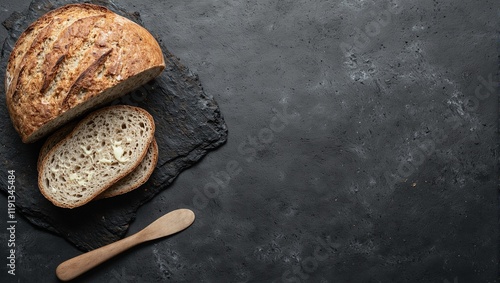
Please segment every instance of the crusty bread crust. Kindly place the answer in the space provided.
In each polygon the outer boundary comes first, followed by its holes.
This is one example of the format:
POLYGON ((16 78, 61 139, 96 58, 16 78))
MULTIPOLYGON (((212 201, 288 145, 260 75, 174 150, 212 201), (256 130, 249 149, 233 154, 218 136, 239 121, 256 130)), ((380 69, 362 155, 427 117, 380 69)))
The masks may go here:
MULTIPOLYGON (((53 147, 43 159, 38 180, 39 189, 44 196, 55 205, 64 208, 73 208, 81 206, 87 203, 134 170, 144 158, 154 137, 155 126, 153 117, 148 112, 141 108, 127 105, 116 105, 103 108, 93 112, 78 123, 71 133, 53 147), (88 164, 88 157, 83 154, 77 155, 82 149, 85 154, 86 148, 73 148, 79 145, 86 145, 96 141, 88 134, 87 127, 96 128, 93 132, 103 136, 112 135, 106 127, 116 128, 115 122, 119 126, 123 124, 115 119, 111 121, 102 119, 103 116, 110 115, 115 116, 123 112, 135 114, 145 119, 140 127, 149 130, 141 132, 141 143, 138 148, 127 149, 132 156, 125 164, 118 163, 115 167, 120 167, 118 171, 106 172, 93 167, 96 163, 88 164), (78 169, 66 168, 57 168, 58 164, 54 159, 63 158, 67 161, 68 156, 81 158, 83 161, 70 164, 78 169), (70 182, 71 178, 70 173, 63 170, 84 171, 79 175, 75 175, 75 180, 82 180, 82 183, 70 182), (90 166, 95 172, 91 175, 84 169, 90 166)), ((124 129, 129 129, 132 125, 126 125, 124 129)), ((102 149, 93 148, 96 152, 102 149)), ((107 152, 108 156, 114 153, 107 152)), ((105 166, 106 169, 111 167, 105 166)))
POLYGON ((93 106, 126 93, 139 86, 136 82, 144 83, 160 74, 165 67, 165 63, 161 49, 157 41, 147 30, 130 20, 116 14, 104 7, 90 4, 70 4, 49 12, 28 27, 18 40, 10 56, 5 81, 7 106, 14 126, 25 143, 33 142, 93 106), (85 106, 78 111, 68 111, 81 105, 85 106), (134 81, 127 81, 134 76, 134 81))

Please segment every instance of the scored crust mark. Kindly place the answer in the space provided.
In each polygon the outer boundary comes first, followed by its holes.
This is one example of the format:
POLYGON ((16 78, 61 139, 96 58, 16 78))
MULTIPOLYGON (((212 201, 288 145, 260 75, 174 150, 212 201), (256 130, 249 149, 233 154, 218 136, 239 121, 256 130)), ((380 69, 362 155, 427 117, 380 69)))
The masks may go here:
MULTIPOLYGON (((81 20, 80 18, 72 19, 77 16, 84 17, 83 19, 102 16, 106 9, 100 9, 92 10, 90 5, 84 5, 76 16, 74 12, 67 15, 73 18, 67 18, 62 16, 63 12, 67 12, 72 10, 60 8, 62 11, 53 14, 57 16, 47 19, 48 24, 39 29, 32 42, 25 52, 20 62, 21 68, 17 74, 14 74, 11 84, 15 90, 22 89, 20 93, 24 96, 28 96, 27 99, 37 94, 38 89, 43 89, 43 85, 48 85, 47 74, 52 77, 51 71, 52 67, 46 66, 55 60, 50 57, 59 58, 57 51, 61 49, 61 45, 56 45, 60 38, 66 38, 65 34, 66 28, 81 20)), ((73 35, 81 34, 80 37, 84 37, 86 33, 85 27, 80 26, 73 35)), ((76 40, 73 42, 67 41, 62 47, 64 55, 64 50, 76 44, 76 40)), ((15 96, 14 102, 21 103, 19 92, 15 96)))
MULTIPOLYGON (((44 94, 52 81, 54 78, 62 63, 66 58, 67 54, 64 54, 59 56, 56 61, 54 65, 50 67, 48 66, 44 69, 48 70, 45 76, 42 87, 41 88, 39 93, 44 94)), ((49 56, 55 57, 57 55, 53 53, 49 56)), ((46 62, 50 62, 48 59, 46 62)), ((47 65, 51 64, 49 63, 50 64, 45 64, 47 65)))
MULTIPOLYGON (((19 59, 15 61, 20 61, 17 65, 12 67, 16 69, 20 68, 18 72, 15 72, 11 82, 9 83, 9 87, 13 85, 13 89, 17 92, 19 85, 18 81, 24 77, 24 70, 26 69, 26 65, 28 61, 27 57, 28 57, 36 51, 35 47, 41 43, 42 39, 47 37, 48 30, 53 22, 53 19, 50 19, 47 24, 37 30, 39 31, 34 35, 30 45, 24 48, 26 49, 18 53, 19 59)), ((13 93, 13 97, 15 102, 19 102, 19 93, 13 93)), ((17 52, 17 48, 14 48, 12 53, 17 52)), ((30 31, 34 31, 33 27, 30 31)), ((9 93, 9 89, 7 89, 7 93, 9 93)), ((12 57, 9 59, 13 59, 12 57)))
MULTIPOLYGON (((28 27, 20 36, 15 45, 10 55, 6 72, 6 78, 5 82, 7 98, 9 100, 14 91, 11 89, 17 89, 11 87, 12 84, 16 85, 20 68, 25 66, 26 59, 26 54, 31 51, 35 41, 40 39, 40 33, 48 31, 46 28, 52 24, 55 18, 63 16, 64 14, 68 14, 73 10, 78 10, 78 16, 73 15, 73 18, 84 17, 87 15, 108 13, 108 9, 100 6, 88 4, 70 4, 51 11, 47 13, 31 24, 28 27)), ((67 21, 69 24, 72 20, 67 21)))
POLYGON ((52 48, 52 52, 47 53, 42 70, 46 70, 46 72, 40 92, 45 95, 50 85, 54 85, 61 80, 55 80, 56 76, 60 77, 62 75, 57 72, 61 72, 65 71, 71 73, 67 68, 68 64, 78 67, 78 64, 74 62, 70 62, 65 65, 61 63, 67 58, 71 58, 71 61, 76 61, 82 57, 81 54, 85 54, 85 51, 94 45, 91 43, 92 34, 97 27, 97 22, 105 18, 106 14, 102 15, 91 16, 81 19, 76 20, 70 24, 61 32, 59 37, 55 41, 52 48))
MULTIPOLYGON (((98 57, 107 51, 102 49, 108 46, 95 43, 98 35, 106 24, 107 15, 99 15, 85 18, 76 21, 65 30, 54 46, 66 53, 66 60, 58 68, 57 73, 50 74, 46 77, 49 85, 43 95, 51 99, 58 107, 59 112, 65 110, 61 107, 64 103, 64 99, 69 95, 68 91, 75 82, 82 78, 82 73, 89 69, 99 59, 98 57)), ((53 61, 49 65, 54 64, 53 61)))
POLYGON ((104 64, 108 57, 111 53, 113 49, 105 50, 103 54, 96 53, 95 55, 97 58, 87 69, 82 72, 71 86, 66 96, 63 100, 62 104, 63 110, 68 108, 74 103, 69 103, 71 98, 74 100, 80 98, 84 95, 87 90, 92 87, 92 82, 91 77, 94 76, 96 70, 104 64))
MULTIPOLYGON (((14 103, 18 103, 20 99, 19 91, 17 87, 13 88, 12 100, 14 103)), ((24 71, 25 70, 25 66, 22 66, 19 73, 22 74, 24 71)))
POLYGON ((70 4, 51 11, 42 16, 36 21, 28 26, 28 28, 21 34, 14 47, 15 52, 11 52, 9 59, 9 65, 7 69, 7 73, 16 73, 16 69, 23 58, 25 53, 30 50, 29 47, 33 42, 33 41, 38 35, 38 33, 51 23, 53 19, 78 7, 80 17, 90 14, 107 13, 108 9, 104 7, 96 5, 81 3, 83 4, 70 4))
MULTIPOLYGON (((55 18, 40 32, 38 34, 26 53, 21 63, 22 65, 22 69, 17 76, 14 77, 13 84, 16 89, 22 88, 23 89, 29 88, 30 84, 40 81, 43 73, 42 67, 42 63, 45 57, 45 54, 49 53, 52 48, 51 45, 57 36, 57 33, 63 25, 63 20, 60 18, 55 18)), ((30 91, 23 91, 21 95, 31 95, 30 91)))

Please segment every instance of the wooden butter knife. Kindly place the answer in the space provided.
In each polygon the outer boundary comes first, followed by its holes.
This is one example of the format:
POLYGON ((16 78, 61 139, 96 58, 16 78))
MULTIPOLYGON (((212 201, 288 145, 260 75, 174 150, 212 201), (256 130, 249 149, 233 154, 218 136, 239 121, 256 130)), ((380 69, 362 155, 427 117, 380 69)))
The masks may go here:
POLYGON ((183 230, 190 226, 194 221, 195 217, 194 213, 188 209, 179 209, 168 213, 153 222, 142 230, 128 237, 118 241, 75 257, 64 262, 59 265, 56 270, 56 274, 59 279, 63 281, 67 281, 73 279, 87 271, 93 268, 124 251, 141 243, 174 234, 183 230))

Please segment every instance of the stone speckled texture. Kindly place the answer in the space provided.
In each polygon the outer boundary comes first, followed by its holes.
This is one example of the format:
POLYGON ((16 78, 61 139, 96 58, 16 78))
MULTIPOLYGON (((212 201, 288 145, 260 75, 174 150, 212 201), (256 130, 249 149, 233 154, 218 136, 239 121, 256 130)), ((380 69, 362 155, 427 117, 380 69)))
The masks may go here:
MULTIPOLYGON (((131 11, 139 11, 144 22, 183 63, 199 76, 205 91, 215 96, 231 133, 226 144, 183 173, 166 189, 141 208, 127 235, 132 234, 166 212, 181 207, 192 208, 198 216, 193 226, 180 234, 136 248, 83 276, 77 282, 479 282, 496 282, 498 275, 498 90, 490 81, 498 81, 500 5, 499 1, 311 1, 271 1, 255 3, 246 1, 124 1, 119 4, 131 11)), ((49 272, 65 259, 81 253, 58 237, 35 229, 20 219, 18 234, 18 275, 12 282, 26 282, 35 277, 48 282, 56 282, 55 276, 49 272)), ((19 5, 18 11, 25 9, 30 1, 22 0, 19 5)), ((5 19, 14 8, 3 14, 5 19)))

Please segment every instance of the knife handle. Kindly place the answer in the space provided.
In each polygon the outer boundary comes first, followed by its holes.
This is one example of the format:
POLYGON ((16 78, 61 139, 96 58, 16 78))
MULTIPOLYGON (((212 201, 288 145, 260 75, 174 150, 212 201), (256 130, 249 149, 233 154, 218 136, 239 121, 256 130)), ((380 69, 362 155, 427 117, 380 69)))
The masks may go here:
POLYGON ((134 235, 131 236, 118 241, 67 260, 59 265, 56 270, 56 274, 59 279, 63 281, 67 281, 71 280, 122 252, 140 243, 134 235))

